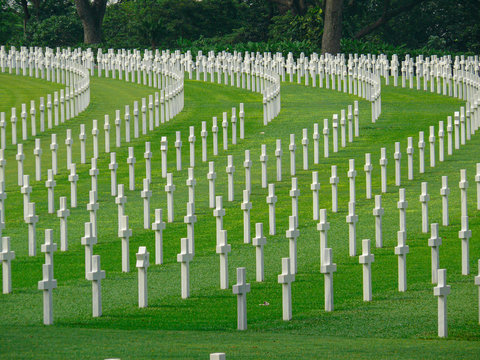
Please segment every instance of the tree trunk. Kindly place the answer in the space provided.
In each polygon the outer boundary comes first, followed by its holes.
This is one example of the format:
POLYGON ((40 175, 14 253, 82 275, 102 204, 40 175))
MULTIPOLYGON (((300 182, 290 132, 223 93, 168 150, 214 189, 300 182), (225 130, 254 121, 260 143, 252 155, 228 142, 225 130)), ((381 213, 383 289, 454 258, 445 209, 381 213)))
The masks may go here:
POLYGON ((102 31, 101 30, 106 7, 107 0, 94 0, 91 2, 88 0, 75 0, 75 4, 84 29, 84 44, 95 44, 101 42, 102 31))
POLYGON ((325 0, 324 27, 322 41, 322 54, 329 53, 336 56, 340 51, 340 42, 342 35, 342 22, 343 4, 343 0, 325 0))

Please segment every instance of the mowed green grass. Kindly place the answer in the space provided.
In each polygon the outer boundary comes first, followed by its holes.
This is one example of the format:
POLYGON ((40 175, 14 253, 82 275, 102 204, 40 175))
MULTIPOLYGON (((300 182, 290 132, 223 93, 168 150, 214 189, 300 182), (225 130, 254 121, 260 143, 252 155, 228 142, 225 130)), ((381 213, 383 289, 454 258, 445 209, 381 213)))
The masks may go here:
MULTIPOLYGON (((434 168, 430 168, 428 145, 426 151, 426 174, 418 175, 418 148, 415 152, 415 181, 406 180, 406 144, 408 136, 413 136, 415 147, 421 130, 428 139, 428 127, 453 114, 463 103, 439 95, 392 87, 382 87, 382 115, 375 125, 371 123, 370 104, 360 99, 360 137, 335 154, 330 141, 330 158, 323 159, 323 140, 320 141, 320 165, 313 165, 313 122, 320 124, 358 98, 340 92, 286 83, 282 84, 282 113, 264 128, 260 94, 220 85, 186 80, 184 111, 168 123, 129 144, 135 148, 136 191, 127 191, 126 211, 133 233, 130 243, 130 273, 122 274, 120 240, 117 236, 117 208, 110 194, 109 155, 104 153, 104 136, 100 131, 98 241, 93 252, 100 254, 107 277, 102 283, 103 317, 91 318, 91 283, 84 279, 84 248, 79 244, 89 215, 86 208, 90 186, 89 164, 80 165, 79 124, 85 123, 87 131, 87 159, 92 156, 92 119, 98 119, 102 129, 104 114, 110 115, 112 151, 117 151, 118 182, 128 185, 127 146, 124 141, 123 108, 128 103, 132 114, 133 102, 154 93, 154 89, 117 80, 92 77, 92 104, 82 115, 42 135, 42 182, 34 182, 33 138, 24 143, 25 167, 34 189, 30 200, 36 202, 40 220, 37 227, 37 257, 27 257, 27 226, 22 219, 23 199, 16 184, 17 165, 14 146, 7 147, 7 191, 5 236, 10 236, 17 258, 12 264, 13 294, 1 296, 3 342, 1 356, 24 358, 58 357, 99 358, 208 358, 209 352, 226 351, 228 358, 303 358, 323 356, 333 358, 383 358, 387 357, 434 358, 445 356, 475 359, 479 355, 478 291, 472 282, 479 253, 478 235, 479 223, 476 209, 475 166, 480 139, 476 136, 434 168), (77 164, 79 204, 69 218, 69 251, 55 253, 55 276, 59 287, 54 292, 54 327, 42 326, 42 298, 37 286, 44 258, 40 250, 44 229, 52 228, 59 244, 59 219, 47 213, 45 180, 50 161, 48 146, 51 133, 57 133, 59 172, 54 198, 70 195, 70 185, 66 179, 65 131, 72 128, 74 140, 74 160, 77 164), (149 267, 149 308, 139 309, 137 303, 137 278, 134 255, 140 245, 146 245, 154 264, 154 233, 143 229, 143 200, 140 195, 145 169, 143 155, 146 140, 152 143, 153 195, 150 209, 162 208, 166 219, 165 179, 161 179, 160 136, 169 137, 168 170, 174 174, 175 194, 175 220, 164 232, 164 265, 149 267), (215 220, 208 206, 207 164, 201 162, 201 121, 208 122, 208 158, 215 161, 217 175, 216 194, 224 196, 225 217, 224 224, 232 250, 229 259, 230 284, 235 284, 236 267, 245 266, 252 290, 248 297, 248 332, 236 332, 236 299, 230 290, 219 290, 219 259, 215 252, 215 220), (439 227, 443 243, 440 249, 440 267, 448 269, 447 278, 453 293, 448 297, 449 340, 437 340, 437 302, 430 279, 430 250, 427 245, 428 234, 421 234, 420 184, 423 180, 429 183, 431 222, 441 222, 441 199, 439 193, 442 175, 448 175, 450 183, 450 227, 439 227), (293 303, 293 321, 282 322, 281 286, 277 282, 282 257, 288 257, 288 242, 285 235, 291 210, 288 144, 291 132, 296 136, 297 176, 301 193, 299 204, 298 274, 292 287, 293 303), (188 126, 195 126, 196 144, 196 196, 195 257, 190 267, 191 299, 180 299, 180 268, 175 255, 180 252, 180 238, 186 237, 186 226, 183 222, 188 195, 185 183, 189 158, 188 126), (338 269, 334 276, 335 311, 327 314, 323 309, 323 275, 319 273, 319 235, 312 217, 311 170, 319 171, 321 185, 320 208, 327 208, 331 229, 328 235, 338 269), (362 269, 357 257, 348 257, 348 227, 345 221, 349 196, 347 172, 349 159, 355 159, 357 172, 357 254, 361 253, 361 238, 371 238, 375 261, 372 267, 373 302, 362 302, 362 269), (267 241, 265 248, 265 283, 255 283, 255 247, 243 243, 243 214, 240 207, 244 185, 244 149, 250 149, 252 161, 252 237, 255 222, 263 222, 267 241), (407 258, 408 292, 397 292, 397 258, 394 254, 398 224, 398 189, 394 184, 394 144, 400 140, 402 149, 402 185, 407 189, 407 236, 410 253, 407 258), (386 147, 388 156, 388 193, 383 195, 384 219, 384 247, 376 250, 374 242, 373 200, 365 200, 364 153, 372 153, 374 194, 380 194, 380 169, 378 163, 381 147, 386 147), (246 122, 246 139, 213 157, 212 152, 211 118, 216 115, 220 124, 223 113, 240 103, 245 102, 246 122), (461 276, 459 228, 460 224, 459 169, 467 169, 469 187, 469 217, 473 236, 470 243, 471 276, 461 276), (261 189, 259 156, 261 144, 268 145, 268 181, 276 184, 277 236, 268 236, 267 189, 261 189), (235 202, 227 202, 226 154, 233 154, 235 168, 235 202), (331 213, 330 165, 337 165, 339 178, 339 212, 331 213), (275 183, 275 140, 281 138, 283 149, 283 181, 275 183), (122 109, 122 148, 115 149, 113 127, 116 109, 122 109), (308 127, 310 171, 302 170, 301 134, 308 127), (181 131, 183 171, 175 171, 175 131, 181 131)), ((1 75, 1 84, 7 84, 17 104, 43 95, 55 87, 31 78, 23 85, 31 94, 21 89, 15 76, 1 75)), ((10 104, 1 97, 0 111, 9 111, 10 104)))

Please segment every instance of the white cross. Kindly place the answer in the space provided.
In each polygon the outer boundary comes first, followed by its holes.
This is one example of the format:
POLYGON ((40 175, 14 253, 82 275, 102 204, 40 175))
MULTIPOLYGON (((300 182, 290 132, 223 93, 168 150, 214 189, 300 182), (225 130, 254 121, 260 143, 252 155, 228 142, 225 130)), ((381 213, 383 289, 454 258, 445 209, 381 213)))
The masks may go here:
POLYGON ((46 254, 45 255, 45 263, 48 264, 52 264, 53 267, 53 255, 56 250, 57 252, 57 244, 53 242, 53 230, 51 229, 45 229, 45 243, 41 245, 41 252, 46 254))
POLYGON ((334 307, 333 294, 333 274, 337 269, 337 264, 333 263, 332 248, 325 248, 323 254, 323 262, 320 268, 321 273, 325 274, 324 279, 325 279, 324 283, 325 301, 325 311, 333 311, 334 307))
POLYGON ((370 250, 370 240, 365 238, 362 242, 362 255, 359 256, 359 263, 363 265, 363 301, 371 301, 372 299, 371 273, 371 265, 374 261, 374 256, 370 250))
POLYGON ((163 231, 166 227, 166 223, 162 221, 162 209, 155 209, 155 221, 152 225, 152 228, 155 232, 155 264, 163 264, 163 231))
POLYGON ((43 276, 43 280, 38 282, 38 289, 43 291, 44 318, 44 324, 49 325, 53 324, 53 313, 52 290, 57 288, 57 281, 53 277, 53 264, 42 264, 43 276))
POLYGON ((226 171, 227 175, 228 191, 228 200, 229 202, 234 201, 234 182, 233 178, 235 171, 235 167, 233 164, 233 157, 232 155, 228 155, 227 160, 227 164, 226 171))
POLYGON ((337 201, 337 187, 339 182, 339 178, 337 175, 337 169, 336 165, 332 165, 331 168, 331 176, 329 180, 331 185, 332 185, 332 212, 337 212, 338 208, 337 201))
POLYGON ((430 197, 427 192, 428 187, 428 183, 426 182, 422 182, 421 187, 422 192, 419 198, 420 203, 421 201, 422 207, 422 232, 427 234, 428 230, 428 203, 430 199, 430 197))
POLYGON ((231 245, 227 243, 227 230, 221 230, 217 239, 216 253, 220 255, 220 289, 228 289, 228 253, 231 252, 231 245))
POLYGON ((438 269, 437 272, 438 281, 438 285, 434 289, 434 296, 438 296, 438 337, 447 337, 448 333, 447 314, 447 297, 450 293, 451 289, 450 285, 446 285, 446 269, 438 269))
POLYGON ((192 167, 191 166, 188 170, 188 177, 186 181, 186 186, 188 187, 189 197, 189 202, 192 202, 192 204, 195 200, 195 191, 196 181, 194 175, 194 168, 192 167))
POLYGON ((194 236, 194 225, 197 221, 197 218, 195 214, 195 208, 194 203, 189 202, 188 204, 187 202, 187 214, 184 218, 184 223, 187 224, 187 237, 189 241, 189 247, 190 251, 194 256, 195 252, 195 248, 194 243, 195 245, 194 236))
POLYGON ((173 183, 173 177, 172 173, 167 173, 167 182, 165 186, 165 192, 167 192, 167 221, 169 222, 173 222, 174 220, 174 201, 173 194, 176 188, 174 184, 173 183))
POLYGON ((348 207, 349 212, 347 216, 346 217, 346 221, 349 225, 349 255, 352 256, 356 256, 356 224, 358 221, 358 215, 355 214, 355 202, 349 202, 348 207))
POLYGON ((290 263, 290 258, 282 258, 282 274, 278 275, 278 283, 282 284, 282 297, 283 319, 285 321, 289 321, 292 317, 292 304, 291 287, 291 283, 295 281, 295 274, 292 270, 292 267, 290 263))
POLYGON ((127 159, 127 163, 129 168, 129 190, 133 191, 134 189, 135 191, 135 171, 134 167, 136 162, 136 159, 134 155, 134 148, 129 146, 128 151, 129 155, 127 159))
POLYGON ((152 196, 152 192, 150 189, 150 181, 146 178, 144 179, 143 180, 143 189, 141 192, 141 197, 143 198, 144 208, 144 229, 149 229, 150 227, 150 199, 152 196))
POLYGON ((132 231, 129 227, 129 216, 122 216, 118 231, 118 235, 121 239, 122 251, 122 272, 129 272, 129 239, 132 235, 132 231))
POLYGON ((147 251, 145 246, 140 246, 137 254, 136 255, 136 266, 138 270, 138 299, 140 308, 147 307, 148 305, 148 299, 147 276, 147 270, 150 264, 149 261, 149 254, 147 251))
POLYGON ((189 264, 193 258, 193 254, 190 252, 188 244, 188 238, 181 238, 181 252, 177 256, 177 262, 181 263, 181 288, 182 298, 185 299, 190 296, 190 292, 189 269, 189 264))
POLYGON ((264 262, 263 247, 266 243, 266 238, 263 234, 263 223, 256 223, 256 236, 252 240, 252 245, 256 247, 256 282, 264 282, 264 262))
POLYGON ((92 317, 100 317, 102 314, 101 286, 101 280, 105 279, 106 275, 105 271, 101 269, 100 259, 100 255, 93 255, 92 258, 92 265, 91 270, 87 274, 87 280, 92 281, 92 317))
POLYGON ((246 294, 250 292, 250 284, 246 282, 246 268, 242 267, 237 269, 237 284, 232 286, 232 290, 233 294, 237 295, 237 330, 247 330, 247 313, 246 298, 246 294))
POLYGON ((88 223, 85 223, 85 236, 81 238, 81 244, 85 246, 85 273, 87 277, 88 272, 90 272, 92 267, 91 263, 93 252, 93 245, 97 244, 97 238, 93 234, 92 224, 90 222, 86 222, 88 223))
POLYGON ((2 237, 2 248, 0 254, 0 261, 2 262, 3 286, 3 294, 11 293, 12 289, 11 274, 11 262, 15 257, 15 252, 10 250, 10 237, 2 237))
POLYGON ((78 176, 76 173, 76 164, 72 163, 70 166, 70 173, 68 177, 68 179, 71 184, 71 206, 72 208, 76 208, 77 204, 77 186, 76 184, 78 180, 78 176))

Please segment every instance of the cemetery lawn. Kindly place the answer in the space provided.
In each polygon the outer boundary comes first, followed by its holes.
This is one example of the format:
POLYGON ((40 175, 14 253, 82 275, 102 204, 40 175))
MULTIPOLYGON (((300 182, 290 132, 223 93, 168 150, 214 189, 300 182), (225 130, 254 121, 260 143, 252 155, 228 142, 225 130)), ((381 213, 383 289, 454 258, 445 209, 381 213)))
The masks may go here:
MULTIPOLYGON (((429 167, 428 127, 434 124, 438 142, 438 123, 459 109, 461 101, 423 91, 382 86, 382 115, 375 125, 371 123, 370 103, 353 96, 335 91, 282 83, 282 112, 264 128, 260 95, 227 86, 195 81, 185 81, 185 109, 177 117, 144 136, 125 145, 123 116, 126 103, 133 114, 133 101, 154 93, 154 89, 122 81, 91 77, 91 104, 82 115, 42 134, 42 182, 34 181, 33 139, 24 142, 25 167, 33 189, 30 200, 35 202, 40 219, 37 225, 37 257, 27 256, 27 226, 23 220, 23 199, 17 184, 16 147, 9 145, 6 151, 6 225, 2 236, 10 236, 16 257, 12 264, 13 294, 0 296, 0 358, 189 358, 207 359, 210 352, 226 352, 229 359, 360 358, 478 358, 480 351, 480 331, 478 321, 478 288, 472 283, 480 253, 480 220, 476 206, 475 166, 480 146, 478 134, 441 163, 434 168, 429 167), (120 240, 117 235, 117 207, 110 193, 109 155, 104 152, 104 132, 100 130, 98 241, 93 253, 100 255, 107 275, 102 284, 103 317, 91 317, 91 284, 84 276, 84 247, 79 244, 89 217, 86 207, 90 187, 89 164, 80 164, 79 125, 86 124, 88 160, 92 155, 92 119, 97 119, 102 130, 104 115, 109 113, 111 150, 117 152, 118 183, 128 184, 128 145, 135 148, 136 191, 127 191, 126 211, 134 234, 130 240, 130 273, 122 273, 120 240), (59 171, 55 190, 56 210, 59 196, 71 196, 66 167, 65 132, 72 128, 74 160, 78 175, 78 206, 68 218, 69 250, 54 254, 54 271, 59 287, 53 291, 54 326, 42 325, 42 294, 37 288, 45 257, 40 251, 45 229, 54 228, 55 242, 59 244, 59 218, 47 212, 45 180, 50 163, 50 134, 57 133, 59 171), (447 283, 453 287, 448 300, 449 335, 447 340, 437 339, 437 301, 431 285, 429 235, 421 233, 421 208, 419 200, 421 182, 428 181, 430 222, 441 222, 441 199, 439 194, 442 175, 448 175, 450 190, 450 227, 441 227, 440 268, 447 268, 447 283), (167 225, 164 235, 164 265, 154 265, 154 232, 143 229, 142 179, 145 175, 144 141, 152 142, 152 189, 151 212, 162 207, 166 221, 165 179, 161 179, 160 136, 168 136, 168 166, 175 179, 175 222, 167 225), (281 287, 276 280, 281 271, 281 257, 288 257, 288 242, 285 236, 291 211, 289 159, 289 133, 296 134, 296 166, 300 192, 299 205, 298 272, 292 285, 293 319, 289 322, 282 321, 281 287), (175 260, 180 250, 180 238, 186 237, 185 213, 188 194, 185 183, 189 159, 188 126, 196 126, 196 191, 195 258, 190 265, 191 299, 180 299, 180 266, 175 260), (355 100, 360 100, 360 136, 334 154, 330 143, 330 157, 324 160, 322 136, 320 142, 320 165, 313 165, 313 124, 330 118, 355 100), (219 258, 215 251, 215 220, 208 206, 207 164, 201 162, 201 121, 208 121, 208 161, 214 160, 217 174, 216 195, 224 195, 224 225, 233 251, 229 254, 229 290, 219 290, 219 258), (321 208, 327 208, 330 227, 328 239, 338 271, 334 274, 335 312, 324 312, 323 276, 319 271, 319 233, 312 218, 311 170, 319 171, 321 208), (349 159, 356 159, 357 256, 361 251, 361 239, 371 238, 375 261, 372 265, 373 302, 362 302, 362 269, 357 257, 348 256, 348 225, 345 221, 349 192, 347 173, 349 159), (250 149, 252 162, 252 238, 255 222, 263 222, 267 243, 265 247, 265 283, 255 283, 255 248, 250 244, 243 244, 243 214, 240 208, 244 186, 244 149, 250 149), (398 189, 394 181, 394 142, 402 143, 402 183, 407 195, 408 292, 397 292, 397 257, 394 253, 398 227, 398 189), (216 115, 220 123, 223 113, 240 103, 245 102, 246 138, 214 157, 212 153, 211 118, 216 115), (373 194, 380 194, 380 147, 387 147, 388 167, 388 192, 382 195, 384 248, 375 249, 374 200, 365 200, 364 153, 372 153, 373 194), (470 242, 470 276, 461 276, 459 169, 467 169, 469 218, 472 235, 470 242), (248 331, 236 332, 236 299, 230 288, 236 281, 236 267, 247 267, 247 279, 253 290, 247 295, 248 331), (275 181, 277 235, 268 235, 267 189, 261 188, 259 155, 261 144, 267 144, 269 184, 275 181), (148 269, 149 308, 138 309, 135 255, 139 246, 148 246, 152 266, 148 269), (330 165, 337 165, 339 180, 339 213, 331 213, 330 165), (226 155, 233 154, 235 169, 235 202, 227 202, 226 155), (408 136, 414 137, 414 180, 407 181, 406 150, 408 136), (426 132, 425 174, 418 174, 418 131, 426 132), (301 129, 308 128, 310 170, 302 170, 301 129), (276 183, 275 139, 283 140, 282 182, 276 183), (122 109, 122 148, 114 148, 115 109, 122 109), (175 171, 175 131, 181 131, 183 171, 175 171)), ((15 103, 19 117, 21 103, 58 90, 60 86, 19 76, 0 74, 0 111, 5 111, 8 124, 11 104, 15 103)))

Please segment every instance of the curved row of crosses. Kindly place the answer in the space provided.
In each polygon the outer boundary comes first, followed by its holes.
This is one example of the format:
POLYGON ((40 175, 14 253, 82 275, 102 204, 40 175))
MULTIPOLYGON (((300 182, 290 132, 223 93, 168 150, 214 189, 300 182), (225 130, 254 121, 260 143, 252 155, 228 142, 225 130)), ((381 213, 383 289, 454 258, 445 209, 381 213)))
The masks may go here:
MULTIPOLYGON (((359 95, 372 103, 372 123, 379 119, 381 111, 381 76, 387 80, 392 72, 396 84, 398 73, 398 65, 395 58, 389 63, 386 57, 350 56, 347 61, 343 56, 300 57, 296 62, 291 55, 285 59, 279 54, 249 55, 221 53, 204 56, 200 53, 194 63, 190 53, 185 54, 165 52, 153 54, 146 50, 142 59, 139 52, 109 52, 105 54, 97 53, 98 75, 139 83, 161 89, 149 103, 150 130, 159 125, 179 113, 183 108, 183 75, 186 71, 192 79, 194 69, 196 78, 223 83, 263 93, 263 125, 268 125, 280 112, 280 80, 296 72, 297 81, 334 89, 359 95)), ((429 63, 419 58, 417 64, 418 74, 425 74, 424 84, 444 83, 442 91, 467 100, 467 110, 464 117, 459 114, 454 127, 459 143, 464 142, 478 129, 479 121, 478 109, 480 81, 476 70, 479 66, 467 60, 449 73, 450 63, 445 59, 429 63)), ((96 228, 96 212, 98 208, 97 187, 98 129, 92 122, 94 149, 90 173, 92 184, 87 209, 90 215, 82 242, 86 252, 85 275, 94 284, 93 316, 102 315, 100 282, 105 276, 100 267, 100 257, 93 250, 101 231, 96 228)), ((181 252, 177 258, 182 268, 182 298, 189 297, 189 264, 194 258, 195 190, 195 135, 190 134, 190 168, 187 184, 189 199, 185 221, 189 235, 181 241, 181 252)), ((283 318, 288 321, 292 315, 290 287, 296 271, 296 241, 299 223, 297 178, 292 177, 292 215, 287 236, 291 244, 289 258, 283 261, 283 272, 279 279, 285 292, 283 318)), ((211 161, 206 178, 209 184, 209 204, 217 220, 216 236, 217 242, 216 252, 220 255, 220 283, 222 289, 228 288, 228 254, 231 250, 223 224, 224 211, 221 196, 216 196, 214 167, 211 161)), ((244 241, 249 244, 252 240, 257 252, 256 275, 257 281, 263 281, 263 246, 266 240, 262 224, 255 224, 256 236, 251 240, 250 229, 251 158, 247 151, 244 165, 246 178, 241 209, 244 213, 244 241)), ((144 156, 148 165, 144 188, 141 195, 144 200, 144 227, 155 231, 155 263, 163 263, 162 234, 165 224, 162 219, 162 211, 155 211, 155 222, 151 225, 149 202, 152 195, 150 188, 152 178, 150 142, 146 142, 144 156)), ((125 209, 126 198, 123 185, 117 183, 116 173, 119 165, 111 156, 111 193, 118 205, 119 236, 122 240, 122 271, 129 272, 129 238, 131 234, 125 209)), ((326 235, 329 225, 326 221, 326 211, 320 210, 318 194, 319 186, 313 171, 314 182, 311 189, 315 192, 313 210, 314 220, 319 220, 322 271, 329 280, 336 269, 332 261, 332 249, 328 248, 326 235)), ((49 325, 53 322, 52 303, 52 289, 57 286, 53 274, 53 252, 55 247, 49 234, 42 249, 47 259, 44 268, 44 278, 38 285, 45 295, 44 322, 49 325)), ((28 199, 31 188, 24 177, 19 158, 19 184, 24 195, 25 222, 29 225, 29 254, 35 256, 35 224, 38 218, 28 199)), ((169 223, 174 221, 173 176, 168 171, 167 161, 168 141, 161 142, 162 176, 167 179, 167 212, 169 223)), ((250 290, 245 278, 245 267, 238 270, 238 284, 233 286, 233 292, 239 296, 239 329, 246 329, 246 293, 250 290)), ((146 280, 149 260, 146 248, 140 248, 137 257, 137 267, 142 270, 139 279, 139 306, 148 306, 146 280)), ((355 170, 352 166, 348 175, 350 183, 350 210, 347 220, 351 224, 350 253, 356 255, 355 242, 355 170)), ((365 266, 364 299, 371 299, 370 265, 373 260, 369 242, 364 242, 360 262, 365 266)), ((62 224, 61 249, 66 251, 68 236, 66 224, 69 213, 64 199, 58 214, 62 224)), ((275 186, 268 186, 269 222, 270 234, 275 233, 275 186)), ((228 155, 228 199, 234 200, 234 175, 233 156, 228 155)), ((70 173, 72 207, 78 177, 70 154, 70 162, 66 164, 70 173)), ((333 281, 325 281, 326 311, 333 311, 333 281)), ((135 157, 132 149, 129 153, 128 163, 131 191, 135 188, 135 157)), ((54 213, 53 171, 47 182, 49 211, 54 213)), ((263 147, 260 161, 262 169, 262 188, 267 188, 267 157, 263 147)), ((8 265, 12 257, 9 240, 4 240, 2 250, 2 261, 8 265)), ((76 54, 82 60, 84 69, 93 69, 94 61, 88 51, 84 55, 76 54)), ((293 136, 289 148, 291 159, 290 175, 295 176, 295 144, 293 136)), ((338 116, 333 122, 333 149, 338 151, 338 116)), ((308 170, 308 138, 304 135, 302 139, 304 154, 304 169, 308 170)), ((282 147, 276 149, 277 164, 277 180, 281 179, 282 147)), ((176 169, 181 170, 181 139, 174 142, 177 156, 176 169)), ((404 243, 405 237, 399 237, 398 256, 405 256, 408 249, 404 243)), ((134 109, 134 134, 138 138, 139 120, 139 106, 134 109)), ((410 72, 412 59, 407 59, 402 69, 402 82, 410 72)), ((344 115, 340 122, 342 147, 346 139, 346 123, 344 115)), ((116 115, 116 146, 120 148, 120 116, 116 115)), ((146 100, 142 104, 142 130, 146 134, 146 100)), ((382 193, 386 182, 386 161, 381 159, 382 175, 382 193)), ((331 174, 332 196, 336 197, 337 174, 331 174)), ((11 292, 11 282, 4 276, 4 292, 11 292)), ((318 124, 313 138, 318 160, 318 124)), ((202 154, 206 154, 207 134, 202 134, 202 154)), ((85 138, 81 138, 82 162, 85 162, 85 138)), ((382 205, 377 202, 376 211, 381 225, 382 205)), ((446 291, 439 282, 439 296, 446 296, 446 291)), ((328 149, 329 134, 327 125, 325 143, 328 149)), ((104 126, 105 136, 109 138, 109 127, 104 126)), ((371 171, 371 163, 365 166, 367 174, 371 171)), ((1 198, 2 214, 5 207, 1 198)), ((350 124, 348 132, 352 133, 350 124)))

